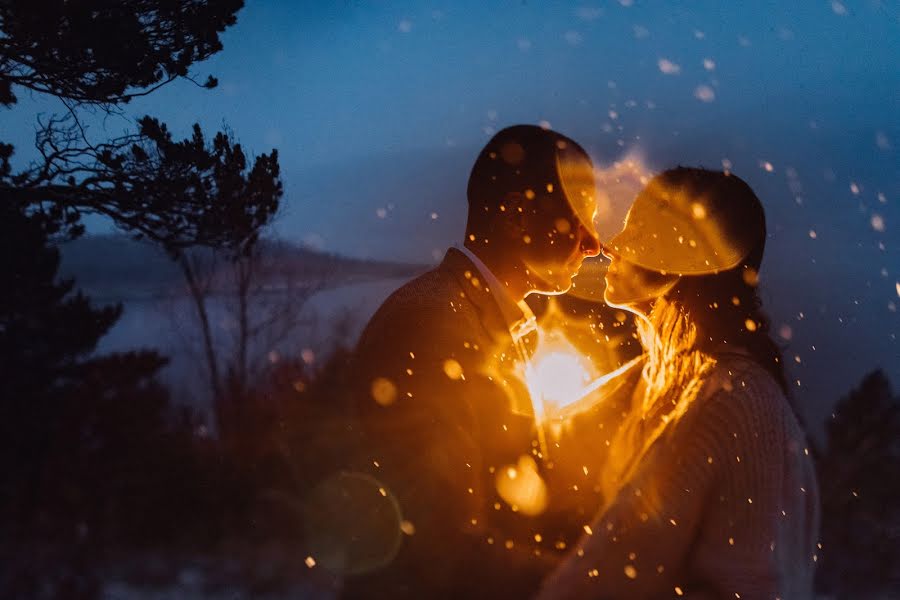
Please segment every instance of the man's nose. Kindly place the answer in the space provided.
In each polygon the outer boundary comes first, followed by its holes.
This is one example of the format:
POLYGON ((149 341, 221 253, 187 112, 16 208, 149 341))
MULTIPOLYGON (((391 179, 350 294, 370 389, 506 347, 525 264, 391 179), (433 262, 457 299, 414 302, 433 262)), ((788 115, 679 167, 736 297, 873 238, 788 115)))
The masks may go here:
POLYGON ((592 257, 596 256, 600 253, 601 245, 595 234, 582 225, 581 247, 582 253, 586 256, 592 257))

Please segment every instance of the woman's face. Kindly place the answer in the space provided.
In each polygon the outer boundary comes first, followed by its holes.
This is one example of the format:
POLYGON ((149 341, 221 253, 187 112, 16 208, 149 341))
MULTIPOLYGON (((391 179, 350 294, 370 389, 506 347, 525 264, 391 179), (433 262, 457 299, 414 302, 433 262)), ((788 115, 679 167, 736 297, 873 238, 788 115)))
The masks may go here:
POLYGON ((678 282, 680 276, 672 274, 663 274, 645 269, 624 260, 613 250, 604 246, 601 251, 610 261, 605 278, 606 285, 604 293, 604 300, 610 305, 639 310, 646 312, 656 299, 665 295, 678 282))

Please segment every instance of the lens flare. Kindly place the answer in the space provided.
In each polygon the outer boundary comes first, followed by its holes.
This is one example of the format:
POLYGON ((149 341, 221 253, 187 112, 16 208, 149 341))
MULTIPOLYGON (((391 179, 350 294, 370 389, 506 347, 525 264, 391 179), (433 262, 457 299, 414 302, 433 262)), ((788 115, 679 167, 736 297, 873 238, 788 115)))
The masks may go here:
POLYGON ((533 401, 536 415, 541 418, 548 409, 553 413, 557 409, 567 406, 580 399, 584 388, 591 380, 591 366, 584 356, 580 354, 571 342, 560 336, 552 337, 545 335, 526 370, 526 383, 533 401))

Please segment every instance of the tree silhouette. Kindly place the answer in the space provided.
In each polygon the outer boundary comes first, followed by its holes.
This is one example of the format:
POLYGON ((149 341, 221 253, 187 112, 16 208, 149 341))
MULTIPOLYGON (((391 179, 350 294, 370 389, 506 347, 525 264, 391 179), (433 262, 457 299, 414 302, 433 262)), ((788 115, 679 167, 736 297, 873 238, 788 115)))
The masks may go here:
POLYGON ((900 584, 900 483, 896 476, 900 471, 900 398, 893 396, 889 382, 882 371, 878 370, 866 376, 857 388, 840 400, 826 426, 826 446, 818 462, 822 504, 822 560, 817 571, 819 587, 841 598, 859 598, 884 592, 887 586, 900 584))
MULTIPOLYGON (((260 229, 276 212, 282 192, 276 151, 249 159, 227 130, 207 138, 197 125, 188 139, 176 140, 165 124, 149 116, 138 120, 134 132, 109 140, 91 140, 81 120, 85 107, 118 113, 124 104, 179 78, 194 80, 188 69, 221 49, 219 34, 235 22, 241 0, 52 0, 44 2, 0 2, 0 105, 13 106, 19 88, 58 97, 64 114, 40 121, 35 143, 40 157, 21 173, 12 171, 13 146, 0 143, 0 443, 0 597, 93 597, 101 591, 94 568, 107 547, 167 541, 194 529, 189 513, 215 521, 214 502, 201 511, 209 469, 200 468, 192 417, 172 418, 167 391, 153 379, 165 360, 152 351, 96 357, 96 343, 120 317, 121 306, 96 308, 70 281, 58 281, 59 252, 54 243, 83 234, 82 216, 103 214, 131 236, 153 240, 178 261, 191 246, 209 246, 237 257, 250 252, 260 229)), ((201 86, 215 87, 211 76, 201 86)))
MULTIPOLYGON (((204 60, 222 49, 218 34, 236 22, 236 13, 243 5, 243 0, 219 0, 212 2, 201 0, 52 0, 39 2, 3 2, 0 7, 0 102, 9 105, 16 101, 13 89, 17 86, 83 103, 106 105, 126 102, 137 96, 142 96, 178 78, 187 78, 190 65, 204 60)), ((217 81, 210 76, 203 86, 214 87, 217 81)))
POLYGON ((0 281, 13 282, 0 297, 0 379, 3 383, 0 426, 0 523, 4 533, 0 547, 0 592, 4 597, 33 596, 43 580, 56 580, 56 591, 91 590, 94 586, 86 568, 93 554, 82 547, 106 529, 103 507, 123 497, 101 493, 117 481, 134 479, 129 461, 143 453, 134 451, 135 441, 168 436, 170 429, 164 421, 169 397, 151 378, 166 361, 151 351, 96 358, 91 356, 97 342, 118 319, 121 307, 94 308, 87 297, 73 290, 73 281, 56 281, 60 252, 48 244, 44 223, 40 216, 26 216, 9 204, 0 204, 0 281), (58 555, 42 567, 56 573, 34 572, 34 549, 39 540, 53 540, 58 555), (120 436, 130 434, 125 445, 120 436))
MULTIPOLYGON (((90 213, 108 216, 124 231, 159 242, 174 256, 193 244, 239 249, 254 242, 259 228, 273 217, 282 193, 276 151, 256 157, 251 166, 239 144, 233 143, 230 132, 218 132, 209 144, 197 124, 188 140, 174 141, 166 125, 150 117, 139 119, 135 133, 99 142, 90 140, 81 122, 79 108, 93 104, 110 111, 177 78, 189 78, 188 67, 222 49, 218 34, 237 21, 235 15, 242 5, 240 0, 213 2, 194 0, 136 0, 97 2, 59 0, 39 3, 1 3, 0 8, 0 103, 13 105, 16 85, 58 97, 66 111, 40 123, 35 143, 41 158, 22 172, 13 174, 9 162, 13 149, 8 145, 0 146, 0 198, 27 212, 39 212, 47 223, 48 233, 75 236, 82 234, 81 216, 90 213)), ((215 79, 210 77, 204 87, 214 87, 215 79)))

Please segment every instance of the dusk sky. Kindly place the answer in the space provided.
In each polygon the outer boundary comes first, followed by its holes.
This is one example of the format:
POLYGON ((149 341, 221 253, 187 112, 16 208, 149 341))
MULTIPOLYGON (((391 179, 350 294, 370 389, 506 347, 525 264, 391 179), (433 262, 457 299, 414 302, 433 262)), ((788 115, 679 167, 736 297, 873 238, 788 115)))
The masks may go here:
MULTIPOLYGON (((627 155, 639 158, 653 170, 681 164, 721 168, 724 163, 753 187, 766 206, 771 236, 762 273, 765 301, 777 331, 790 327, 785 353, 805 403, 826 395, 830 403, 878 364, 900 385, 900 79, 900 1, 692 2, 689 8, 671 8, 668 3, 628 0, 582 4, 527 2, 249 2, 223 37, 224 51, 192 70, 201 81, 210 73, 220 78, 220 88, 208 92, 182 80, 126 107, 128 118, 150 113, 168 123, 176 135, 187 135, 194 121, 211 133, 226 124, 253 155, 278 147, 285 186, 284 209, 274 233, 335 253, 429 263, 462 236, 467 172, 479 149, 494 131, 511 124, 544 122, 584 144, 601 168, 627 155)), ((19 92, 22 101, 3 116, 3 139, 16 143, 18 167, 34 155, 30 149, 37 113, 62 112, 61 104, 19 92)), ((124 117, 86 116, 98 140, 134 127, 124 117)), ((600 231, 614 232, 629 199, 618 199, 613 211, 601 215, 600 231)), ((105 231, 106 225, 94 219, 91 231, 105 231)), ((818 421, 822 408, 807 409, 818 421)))

